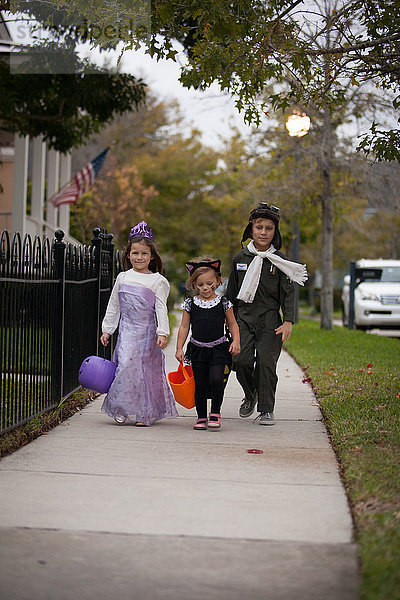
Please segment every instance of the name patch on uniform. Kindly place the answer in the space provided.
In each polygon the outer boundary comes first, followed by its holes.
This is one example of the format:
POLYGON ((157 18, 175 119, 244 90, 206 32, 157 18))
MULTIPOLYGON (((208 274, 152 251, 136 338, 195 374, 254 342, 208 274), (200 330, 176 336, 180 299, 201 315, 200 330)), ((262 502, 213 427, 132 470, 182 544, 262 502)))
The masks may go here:
POLYGON ((247 269, 247 264, 243 263, 237 263, 237 270, 244 271, 248 270, 247 269))

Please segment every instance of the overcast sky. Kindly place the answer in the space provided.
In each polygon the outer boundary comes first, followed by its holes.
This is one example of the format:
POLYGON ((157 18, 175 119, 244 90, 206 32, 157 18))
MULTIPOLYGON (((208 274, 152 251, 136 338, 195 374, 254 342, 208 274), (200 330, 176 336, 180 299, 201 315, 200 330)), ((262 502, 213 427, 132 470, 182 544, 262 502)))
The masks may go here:
MULTIPOLYGON (((162 60, 158 61, 145 54, 144 50, 128 51, 124 54, 122 61, 122 71, 141 77, 160 100, 169 100, 173 98, 178 100, 187 123, 191 123, 202 132, 203 143, 217 148, 221 145, 220 136, 226 138, 232 136, 232 127, 237 127, 244 135, 251 130, 243 123, 243 119, 235 107, 233 99, 228 95, 222 94, 216 84, 204 92, 184 88, 179 81, 180 64, 185 60, 184 54, 180 52, 178 64, 171 60, 162 60)), ((105 53, 100 54, 91 52, 90 56, 93 61, 103 64, 105 53)), ((108 53, 115 65, 119 53, 108 53)), ((82 56, 89 56, 88 48, 82 47, 81 52, 82 56)))

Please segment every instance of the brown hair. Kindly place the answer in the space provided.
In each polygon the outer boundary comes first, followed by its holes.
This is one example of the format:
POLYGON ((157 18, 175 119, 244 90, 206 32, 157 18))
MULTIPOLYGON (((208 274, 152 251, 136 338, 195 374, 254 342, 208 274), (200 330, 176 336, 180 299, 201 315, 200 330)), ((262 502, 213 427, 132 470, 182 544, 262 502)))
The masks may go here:
POLYGON ((275 232, 272 243, 276 250, 280 250, 282 246, 282 238, 279 230, 280 214, 280 209, 277 207, 269 205, 264 202, 260 202, 258 206, 250 212, 249 221, 243 233, 241 242, 242 246, 245 241, 250 238, 252 239, 253 225, 254 221, 260 218, 263 219, 270 219, 275 225, 275 232))
POLYGON ((269 218, 269 217, 260 216, 256 216, 251 222, 251 229, 250 231, 252 240, 253 232, 253 225, 260 219, 268 219, 272 221, 275 227, 274 236, 271 243, 275 248, 276 250, 280 250, 282 245, 282 241, 280 232, 277 224, 274 220, 269 218))
MULTIPOLYGON (((195 285, 198 277, 206 272, 211 271, 215 274, 217 281, 217 288, 222 282, 222 277, 214 268, 206 266, 201 266, 196 269, 189 277, 186 281, 186 288, 195 290, 195 285)), ((215 262, 218 260, 213 257, 208 255, 205 255, 194 258, 190 262, 194 263, 201 262, 215 262)))
POLYGON ((153 272, 153 273, 158 272, 163 275, 165 275, 165 270, 163 262, 160 256, 157 251, 155 243, 147 237, 136 237, 129 241, 123 253, 122 262, 123 270, 126 271, 133 268, 129 258, 131 247, 133 243, 142 243, 150 248, 151 252, 151 259, 149 265, 149 270, 153 272))

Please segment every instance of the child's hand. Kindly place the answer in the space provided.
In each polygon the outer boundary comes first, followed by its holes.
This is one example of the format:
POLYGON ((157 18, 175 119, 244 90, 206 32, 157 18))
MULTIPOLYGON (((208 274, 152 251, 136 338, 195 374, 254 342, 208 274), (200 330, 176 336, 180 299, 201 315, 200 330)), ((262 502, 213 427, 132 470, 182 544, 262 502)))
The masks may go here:
POLYGON ((282 342, 289 340, 290 337, 292 332, 292 322, 288 321, 284 321, 282 325, 279 327, 275 329, 276 336, 277 335, 282 334, 282 342))
POLYGON ((175 354, 176 359, 181 363, 183 363, 184 359, 184 354, 183 350, 177 350, 175 354))
POLYGON ((106 333, 103 333, 100 339, 101 343, 105 346, 107 346, 109 342, 110 336, 111 338, 110 334, 106 333))
POLYGON ((232 355, 236 355, 240 353, 240 343, 237 341, 233 341, 230 346, 229 351, 232 355))
POLYGON ((161 349, 165 349, 167 345, 168 341, 167 340, 167 336, 161 335, 159 335, 157 339, 157 347, 158 345, 161 349))

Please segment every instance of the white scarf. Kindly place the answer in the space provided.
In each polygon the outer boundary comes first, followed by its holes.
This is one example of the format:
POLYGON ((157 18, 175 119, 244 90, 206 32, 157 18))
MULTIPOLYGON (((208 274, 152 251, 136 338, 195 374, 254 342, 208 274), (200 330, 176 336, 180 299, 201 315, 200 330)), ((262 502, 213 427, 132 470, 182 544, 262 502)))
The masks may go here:
POLYGON ((253 240, 248 244, 247 248, 255 257, 250 264, 247 270, 244 278, 237 298, 245 302, 252 302, 258 287, 264 258, 268 258, 269 261, 288 276, 290 280, 303 286, 308 277, 306 265, 287 260, 275 254, 276 250, 272 244, 267 251, 258 251, 254 245, 253 240))

